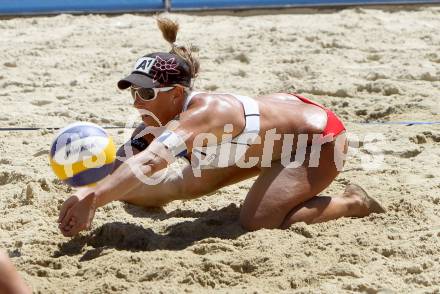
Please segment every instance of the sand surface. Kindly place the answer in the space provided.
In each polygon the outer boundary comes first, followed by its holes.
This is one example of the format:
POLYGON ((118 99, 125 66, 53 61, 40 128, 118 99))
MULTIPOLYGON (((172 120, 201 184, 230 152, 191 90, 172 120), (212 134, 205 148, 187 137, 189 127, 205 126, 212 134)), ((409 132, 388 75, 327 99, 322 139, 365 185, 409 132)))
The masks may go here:
MULTIPOLYGON (((117 202, 98 209, 92 229, 75 239, 64 238, 58 231, 56 222, 59 206, 70 194, 69 188, 56 181, 48 165, 48 148, 54 135, 52 131, 0 132, 0 247, 8 252, 24 279, 37 293, 104 293, 111 292, 144 293, 221 292, 252 293, 301 292, 438 293, 440 285, 440 126, 363 125, 355 122, 375 121, 440 120, 440 7, 414 7, 409 10, 375 8, 259 16, 209 15, 172 15, 183 24, 179 40, 199 45, 202 71, 196 85, 197 89, 255 95, 273 92, 297 91, 330 107, 343 119, 355 142, 364 142, 369 133, 380 133, 384 137, 372 145, 354 149, 344 171, 324 194, 340 195, 348 182, 358 183, 383 203, 389 213, 358 219, 347 218, 318 225, 298 224, 287 230, 262 230, 246 234, 238 224, 239 207, 253 181, 246 181, 193 201, 172 203, 161 210, 145 210, 117 202), (360 165, 380 153, 384 155, 382 164, 373 169, 360 165)), ((168 50, 151 17, 142 15, 94 15, 82 16, 61 15, 52 17, 14 18, 0 21, 0 125, 4 127, 39 126, 47 127, 62 126, 78 120, 122 127, 132 114, 129 94, 116 89, 116 81, 130 71, 135 59, 150 52, 168 50)), ((122 131, 112 129, 111 133, 119 144, 125 139, 122 131)))

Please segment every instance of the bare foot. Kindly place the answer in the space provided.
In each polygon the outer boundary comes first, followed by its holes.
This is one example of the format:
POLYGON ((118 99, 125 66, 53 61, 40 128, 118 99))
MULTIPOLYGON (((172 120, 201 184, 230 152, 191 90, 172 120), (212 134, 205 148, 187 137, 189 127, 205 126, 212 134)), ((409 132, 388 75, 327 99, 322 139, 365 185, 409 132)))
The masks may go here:
POLYGON ((350 198, 360 201, 363 208, 361 214, 361 215, 366 216, 372 213, 384 213, 387 211, 380 204, 377 200, 367 194, 367 193, 363 188, 358 185, 354 184, 348 184, 345 189, 344 194, 343 192, 343 197, 350 198))

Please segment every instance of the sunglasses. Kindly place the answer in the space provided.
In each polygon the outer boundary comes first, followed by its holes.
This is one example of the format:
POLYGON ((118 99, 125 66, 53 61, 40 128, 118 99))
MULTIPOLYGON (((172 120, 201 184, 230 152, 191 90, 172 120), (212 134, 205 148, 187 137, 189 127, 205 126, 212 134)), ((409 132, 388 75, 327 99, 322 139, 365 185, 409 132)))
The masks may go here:
POLYGON ((171 90, 176 86, 169 87, 153 88, 149 88, 137 87, 131 86, 130 88, 133 99, 136 99, 137 97, 142 101, 149 101, 153 100, 158 97, 157 96, 159 92, 166 92, 171 90))

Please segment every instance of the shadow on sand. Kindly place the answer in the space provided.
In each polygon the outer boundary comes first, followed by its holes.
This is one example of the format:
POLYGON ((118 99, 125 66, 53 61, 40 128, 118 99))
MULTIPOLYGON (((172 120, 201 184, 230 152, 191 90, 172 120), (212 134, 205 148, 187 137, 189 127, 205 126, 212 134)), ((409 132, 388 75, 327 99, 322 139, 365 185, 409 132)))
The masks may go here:
POLYGON ((90 260, 99 257, 104 249, 113 248, 120 250, 137 251, 172 250, 180 250, 184 249, 198 241, 208 238, 235 239, 246 232, 240 226, 238 221, 239 213, 239 208, 234 203, 217 211, 209 210, 202 212, 197 212, 178 209, 166 214, 162 209, 150 211, 133 207, 128 208, 133 210, 130 213, 138 217, 148 217, 161 220, 174 217, 189 218, 196 218, 195 220, 185 221, 169 226, 164 233, 159 234, 150 229, 134 224, 118 222, 107 223, 89 233, 88 235, 76 237, 66 242, 59 245, 59 249, 53 254, 53 257, 58 257, 66 255, 76 255, 83 254, 79 261, 90 260), (94 248, 84 253, 83 248, 87 245, 94 248))

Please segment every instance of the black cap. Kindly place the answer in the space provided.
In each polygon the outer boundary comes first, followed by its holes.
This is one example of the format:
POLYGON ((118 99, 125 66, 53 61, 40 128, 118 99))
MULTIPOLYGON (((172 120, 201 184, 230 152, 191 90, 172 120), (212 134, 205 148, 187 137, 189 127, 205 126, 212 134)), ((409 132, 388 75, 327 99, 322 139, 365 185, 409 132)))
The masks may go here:
POLYGON ((146 88, 162 87, 167 85, 180 84, 189 87, 191 82, 191 73, 189 65, 180 57, 174 54, 168 53, 163 53, 159 52, 146 55, 137 60, 131 74, 118 82, 119 89, 125 89, 131 86, 131 84, 146 88))

